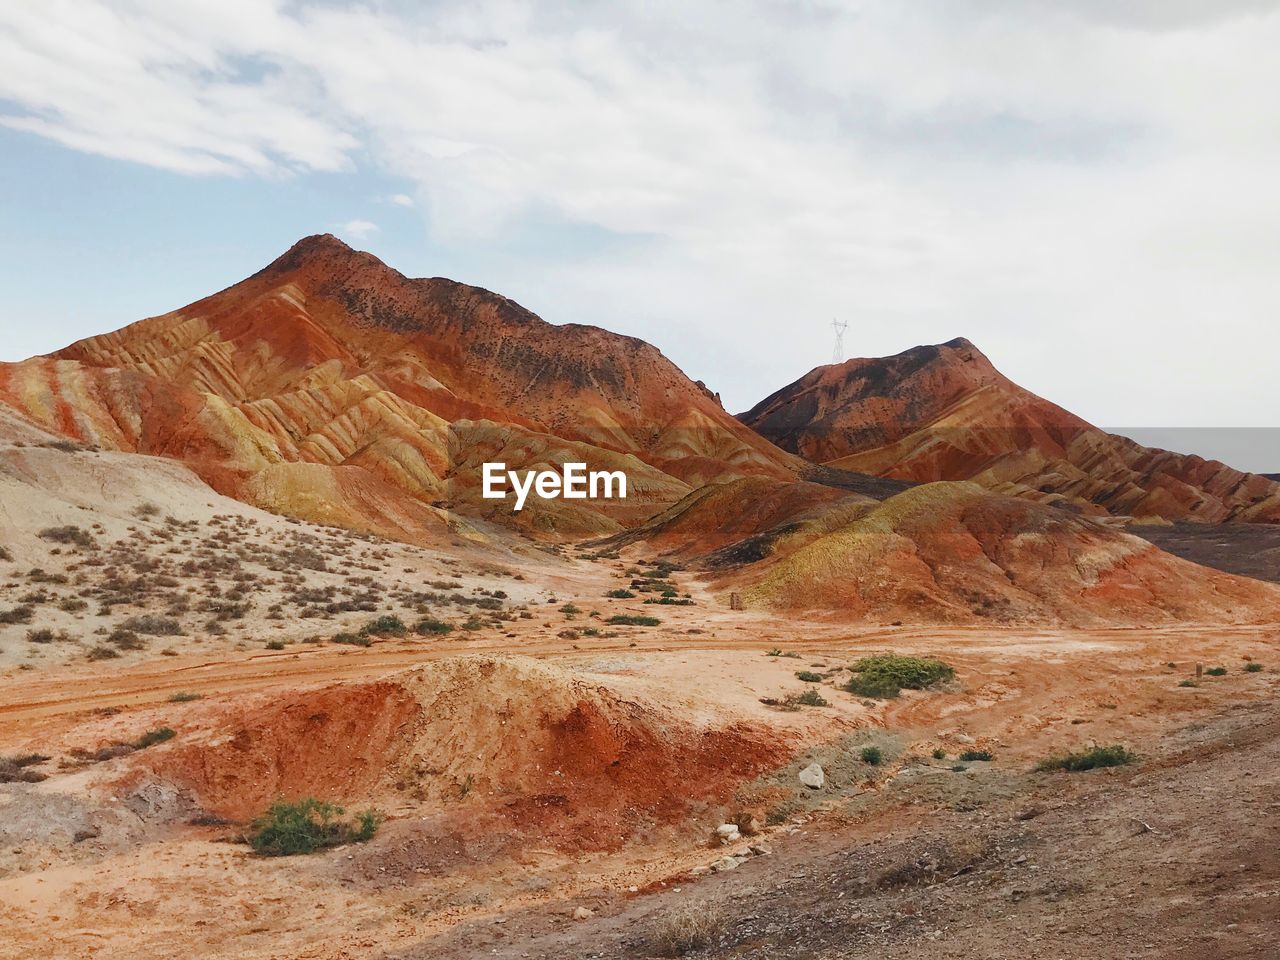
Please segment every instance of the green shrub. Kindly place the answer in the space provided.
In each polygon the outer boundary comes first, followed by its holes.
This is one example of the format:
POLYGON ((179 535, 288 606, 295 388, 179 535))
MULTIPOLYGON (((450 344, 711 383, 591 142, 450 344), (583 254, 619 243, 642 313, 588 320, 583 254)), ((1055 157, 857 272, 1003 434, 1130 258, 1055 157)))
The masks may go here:
POLYGON ((170 740, 176 735, 174 730, 168 727, 162 727, 148 731, 130 744, 137 751, 170 740))
POLYGON ((477 631, 483 628, 483 621, 477 616, 473 615, 466 620, 462 625, 462 629, 469 631, 477 631))
POLYGON ((651 598, 644 600, 644 604, 691 606, 695 604, 692 599, 684 599, 678 598, 673 595, 664 595, 660 598, 651 598))
POLYGON ((1245 672, 1252 673, 1261 672, 1264 668, 1262 664, 1257 662, 1248 662, 1244 668, 1245 672))
POLYGON ((657 618, 648 616, 623 614, 611 616, 606 622, 611 625, 652 626, 656 626, 660 624, 661 620, 657 618))
POLYGON ((884 654, 862 658, 850 668, 855 674, 843 688, 859 696, 881 698, 897 697, 902 689, 925 689, 954 677, 954 669, 940 660, 891 654, 884 654))
POLYGON ((1224 666, 1216 666, 1207 669, 1204 671, 1206 675, 1217 677, 1226 675, 1228 671, 1224 666))
POLYGON ((566 618, 571 619, 582 611, 571 602, 560 607, 558 611, 566 616, 566 618))
POLYGON ((274 639, 269 641, 264 645, 267 650, 277 651, 285 649, 285 643, 279 639, 274 639))
POLYGON ((392 615, 382 615, 367 624, 362 628, 361 633, 367 636, 379 636, 404 635, 408 629, 399 617, 392 615))
POLYGON ((820 683, 824 678, 822 675, 812 671, 799 671, 794 675, 800 680, 809 683, 820 683))
POLYGON ((860 759, 865 763, 876 766, 882 763, 883 759, 883 754, 880 748, 873 746, 866 746, 861 749, 860 754, 860 759))
POLYGON ((1037 771, 1049 771, 1062 770, 1075 772, 1104 767, 1112 767, 1128 764, 1136 761, 1137 757, 1120 744, 1102 747, 1094 747, 1084 751, 1045 759, 1036 766, 1037 771))
POLYGON ((355 634, 344 632, 332 636, 332 642, 339 644, 363 647, 370 647, 372 642, 368 635, 360 634, 355 634))
POLYGON ((351 842, 366 842, 375 835, 383 817, 372 809, 360 814, 351 822, 341 819, 345 812, 342 807, 312 798, 306 798, 295 803, 277 801, 261 816, 251 822, 244 838, 256 852, 265 856, 283 856, 308 853, 351 842))
POLYGON ((1180 681, 1178 685, 1180 687, 1189 687, 1193 688, 1199 685, 1196 680, 1188 678, 1180 681))
POLYGON ((435 618, 425 618, 416 624, 415 629, 418 634, 423 635, 444 635, 452 632, 454 628, 450 624, 435 618))
POLYGON ((958 759, 963 762, 986 761, 990 761, 994 759, 993 755, 990 751, 984 750, 966 750, 959 755, 958 759))
POLYGON ((941 748, 937 748, 933 750, 932 755, 933 759, 938 760, 946 759, 947 754, 945 750, 941 748))
POLYGON ((605 596, 609 598, 620 599, 631 599, 637 595, 628 589, 620 588, 608 590, 605 596))
POLYGON ((816 688, 810 687, 801 693, 788 695, 784 702, 785 706, 806 706, 823 707, 830 706, 830 702, 824 698, 816 688))

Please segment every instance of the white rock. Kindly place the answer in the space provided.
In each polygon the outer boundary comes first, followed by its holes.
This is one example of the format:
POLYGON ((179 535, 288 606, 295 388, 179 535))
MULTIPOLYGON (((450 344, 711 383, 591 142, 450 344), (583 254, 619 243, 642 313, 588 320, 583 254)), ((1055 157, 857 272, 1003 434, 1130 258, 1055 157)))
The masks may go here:
POLYGON ((737 836, 739 833, 738 825, 731 823, 720 824, 716 829, 717 835, 723 838, 731 836, 737 836))
POLYGON ((721 872, 735 869, 740 865, 740 861, 736 858, 731 856, 725 856, 713 864, 713 869, 717 872, 721 872))
POLYGON ((594 912, 591 910, 582 906, 578 906, 573 913, 573 918, 576 920, 585 920, 594 916, 594 912))
POLYGON ((824 772, 821 766, 817 763, 813 763, 799 771, 799 779, 802 784, 812 789, 820 789, 824 786, 825 780, 824 772))

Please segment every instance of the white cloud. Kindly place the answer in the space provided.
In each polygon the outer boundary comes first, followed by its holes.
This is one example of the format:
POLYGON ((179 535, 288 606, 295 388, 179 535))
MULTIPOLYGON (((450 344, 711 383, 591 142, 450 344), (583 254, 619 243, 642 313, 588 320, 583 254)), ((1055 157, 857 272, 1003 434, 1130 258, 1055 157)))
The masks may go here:
POLYGON ((409 208, 415 206, 415 202, 413 198, 407 194, 401 193, 391 195, 387 198, 387 202, 397 206, 409 208))
MULTIPOLYGON (((680 3, 488 0, 417 5, 298 5, 247 0, 68 0, 52 5, 0 4, 0 121, 79 149, 191 174, 272 177, 367 167, 409 183, 434 235, 474 266, 471 280, 526 300, 549 319, 596 322, 650 338, 739 409, 829 356, 830 317, 848 318, 850 351, 869 355, 966 334, 1016 378, 1098 422, 1129 424, 1268 423, 1280 399, 1269 359, 1280 346, 1280 233, 1280 99, 1280 10, 1261 0, 1144 0, 1130 4, 1033 0, 856 0, 794 4, 755 0, 680 3), (494 249, 533 223, 622 241, 546 244, 532 254, 501 256, 494 249)), ((375 225, 356 220, 341 231, 365 240, 375 225)))
POLYGON ((379 226, 371 221, 357 219, 346 222, 337 228, 338 233, 347 238, 359 241, 364 241, 379 231, 379 226))

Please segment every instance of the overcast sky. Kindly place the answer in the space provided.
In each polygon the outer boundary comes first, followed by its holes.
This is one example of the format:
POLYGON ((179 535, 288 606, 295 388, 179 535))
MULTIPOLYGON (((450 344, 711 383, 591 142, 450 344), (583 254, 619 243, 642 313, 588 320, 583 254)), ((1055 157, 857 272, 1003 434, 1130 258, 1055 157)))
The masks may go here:
MULTIPOLYGON (((1237 0, 885 0, 881 2, 413 2, 288 4, 261 0, 22 0, 0 4, 0 359, 17 359, 181 305, 249 275, 303 234, 331 231, 410 275, 445 275, 506 293, 552 322, 590 322, 650 340, 738 411, 832 356, 832 317, 848 321, 847 354, 873 356, 967 335, 1013 379, 1101 425, 1125 427, 1261 427, 1276 424, 1280 381, 1274 374, 1280 331, 1280 3, 1237 0)), ((1236 463, 1280 470, 1280 455, 1252 456, 1246 431, 1236 463)), ((1185 434, 1201 453, 1216 453, 1213 430, 1185 434)))

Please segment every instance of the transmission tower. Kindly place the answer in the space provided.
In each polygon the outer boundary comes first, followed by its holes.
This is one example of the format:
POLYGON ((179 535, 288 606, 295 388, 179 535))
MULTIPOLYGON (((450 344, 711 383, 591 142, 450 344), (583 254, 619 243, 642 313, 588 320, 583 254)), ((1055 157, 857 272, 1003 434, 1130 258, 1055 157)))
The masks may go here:
POLYGON ((845 355, 843 337, 849 323, 832 319, 832 326, 835 332, 835 343, 833 351, 833 363, 839 364, 845 361, 845 355))

